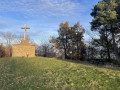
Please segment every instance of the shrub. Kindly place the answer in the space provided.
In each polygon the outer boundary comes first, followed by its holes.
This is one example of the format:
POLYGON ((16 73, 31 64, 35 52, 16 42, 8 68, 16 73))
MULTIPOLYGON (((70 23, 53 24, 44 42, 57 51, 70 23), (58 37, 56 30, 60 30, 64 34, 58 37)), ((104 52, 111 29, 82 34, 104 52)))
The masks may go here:
POLYGON ((5 49, 1 44, 0 47, 0 57, 5 57, 6 53, 5 55, 5 49))

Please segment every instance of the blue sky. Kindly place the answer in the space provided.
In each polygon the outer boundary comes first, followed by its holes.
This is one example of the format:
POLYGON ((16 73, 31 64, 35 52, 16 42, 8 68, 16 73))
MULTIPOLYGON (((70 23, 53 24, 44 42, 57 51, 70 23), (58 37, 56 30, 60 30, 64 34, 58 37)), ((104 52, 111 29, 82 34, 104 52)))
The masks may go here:
MULTIPOLYGON (((50 37, 51 36, 57 36, 57 31, 59 27, 60 22, 62 22, 69 21, 69 22, 71 26, 78 22, 79 20, 83 27, 89 31, 90 27, 90 25, 89 23, 92 19, 91 15, 90 17, 91 10, 93 7, 99 0, 0 0, 0 32, 6 32, 8 31, 17 34, 22 35, 24 32, 25 31, 20 28, 24 26, 24 24, 28 24, 26 25, 32 29, 27 30, 27 35, 28 35, 36 41, 48 40, 50 37)), ((89 38, 87 34, 84 34, 84 38, 87 39, 89 38)))

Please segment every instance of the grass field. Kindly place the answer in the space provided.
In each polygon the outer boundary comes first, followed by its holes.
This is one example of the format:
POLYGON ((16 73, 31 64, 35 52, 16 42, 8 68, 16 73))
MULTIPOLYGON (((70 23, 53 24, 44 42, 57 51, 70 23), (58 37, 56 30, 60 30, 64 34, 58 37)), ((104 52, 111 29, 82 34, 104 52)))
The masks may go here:
POLYGON ((119 70, 115 70, 98 67, 91 65, 87 65, 78 63, 77 61, 75 62, 67 61, 63 60, 59 60, 51 58, 48 58, 37 57, 33 58, 1 58, 0 61, 0 90, 90 90, 88 89, 93 90, 120 90, 120 72, 119 70))

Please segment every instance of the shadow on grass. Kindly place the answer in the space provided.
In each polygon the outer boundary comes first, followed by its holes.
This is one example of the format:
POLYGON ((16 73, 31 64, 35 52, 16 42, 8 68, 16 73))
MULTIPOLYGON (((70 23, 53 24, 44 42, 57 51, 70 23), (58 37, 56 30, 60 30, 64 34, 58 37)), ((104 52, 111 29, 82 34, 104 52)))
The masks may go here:
MULTIPOLYGON (((88 61, 84 61, 76 60, 61 60, 63 61, 70 62, 78 64, 86 65, 89 66, 87 65, 100 68, 104 68, 112 70, 120 71, 120 66, 114 65, 116 64, 114 64, 109 63, 101 64, 96 65, 98 64, 93 64, 88 61)), ((58 59, 56 60, 60 60, 62 59, 58 59)))
MULTIPOLYGON (((108 63, 103 64, 105 65, 100 64, 96 65, 98 64, 93 64, 88 61, 84 61, 76 60, 68 60, 56 59, 62 61, 70 62, 78 64, 82 64, 83 65, 96 67, 100 68, 104 68, 112 70, 120 71, 120 65, 119 67, 114 64, 108 63)), ((11 60, 17 59, 21 59, 22 58, 23 60, 26 59, 35 59, 33 58, 23 58, 21 57, 15 58, 11 57, 13 58, 9 57, 5 57, 7 58, 0 58, 4 60, 5 59, 13 59, 11 60)), ((47 59, 49 57, 43 57, 41 58, 46 58, 47 59)), ((40 58, 38 56, 34 58, 40 58)), ((51 59, 53 59, 52 57, 51 59)), ((54 57, 54 59, 55 59, 55 58, 54 57)))

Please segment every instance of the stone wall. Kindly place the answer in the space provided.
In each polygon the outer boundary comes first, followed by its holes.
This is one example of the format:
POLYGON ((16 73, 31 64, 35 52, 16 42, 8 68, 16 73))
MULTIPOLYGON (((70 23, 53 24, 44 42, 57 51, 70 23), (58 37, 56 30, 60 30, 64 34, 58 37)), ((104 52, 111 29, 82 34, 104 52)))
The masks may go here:
POLYGON ((29 57, 35 57, 35 45, 29 44, 27 40, 23 40, 22 39, 21 44, 14 44, 13 47, 12 56, 15 57, 27 57, 27 52, 29 55, 29 57))

